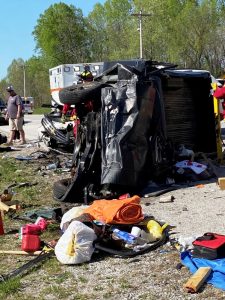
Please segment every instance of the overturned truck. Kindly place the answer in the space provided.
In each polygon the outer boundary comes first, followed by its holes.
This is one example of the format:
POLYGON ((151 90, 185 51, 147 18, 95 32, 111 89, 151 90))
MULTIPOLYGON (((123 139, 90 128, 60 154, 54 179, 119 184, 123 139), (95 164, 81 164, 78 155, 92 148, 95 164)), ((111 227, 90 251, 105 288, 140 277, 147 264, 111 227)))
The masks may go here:
POLYGON ((134 61, 112 62, 105 64, 105 71, 92 82, 86 85, 72 86, 62 89, 59 94, 60 101, 65 104, 75 105, 79 119, 79 125, 76 132, 73 155, 73 165, 70 178, 65 178, 55 183, 53 188, 54 198, 62 202, 88 202, 94 199, 106 198, 108 199, 117 197, 123 193, 140 194, 150 180, 161 183, 165 182, 167 177, 173 177, 173 168, 176 152, 180 144, 197 152, 204 152, 209 153, 216 152, 216 136, 214 120, 213 102, 211 94, 211 77, 209 72, 198 70, 179 70, 173 64, 141 60, 134 61))

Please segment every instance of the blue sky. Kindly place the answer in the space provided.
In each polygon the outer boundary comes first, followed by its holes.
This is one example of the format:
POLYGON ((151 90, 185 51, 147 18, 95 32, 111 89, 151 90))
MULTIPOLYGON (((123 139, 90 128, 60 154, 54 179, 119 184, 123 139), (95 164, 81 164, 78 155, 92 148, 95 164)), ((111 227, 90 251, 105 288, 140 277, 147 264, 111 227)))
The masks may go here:
POLYGON ((40 15, 51 5, 55 3, 63 2, 69 5, 72 4, 77 8, 81 8, 85 17, 91 11, 96 3, 104 4, 105 0, 63 0, 59 1, 49 0, 0 0, 1 11, 0 24, 0 80, 6 76, 8 67, 11 63, 13 59, 23 58, 25 60, 29 59, 34 54, 35 44, 32 34, 32 32, 40 15))

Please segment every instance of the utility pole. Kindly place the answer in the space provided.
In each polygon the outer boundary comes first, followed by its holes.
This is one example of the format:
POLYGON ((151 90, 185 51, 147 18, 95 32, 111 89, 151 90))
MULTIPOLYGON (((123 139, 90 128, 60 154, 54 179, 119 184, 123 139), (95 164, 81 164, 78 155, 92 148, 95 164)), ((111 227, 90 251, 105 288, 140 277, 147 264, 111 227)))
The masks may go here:
POLYGON ((25 64, 23 64, 22 68, 23 66, 23 78, 24 80, 23 79, 24 83, 24 100, 26 96, 26 77, 25 64))
POLYGON ((143 56, 143 45, 142 30, 142 17, 152 16, 150 15, 152 14, 142 13, 142 11, 141 9, 139 13, 134 13, 130 15, 140 18, 139 19, 139 26, 138 31, 139 29, 140 43, 140 57, 142 60, 143 56))

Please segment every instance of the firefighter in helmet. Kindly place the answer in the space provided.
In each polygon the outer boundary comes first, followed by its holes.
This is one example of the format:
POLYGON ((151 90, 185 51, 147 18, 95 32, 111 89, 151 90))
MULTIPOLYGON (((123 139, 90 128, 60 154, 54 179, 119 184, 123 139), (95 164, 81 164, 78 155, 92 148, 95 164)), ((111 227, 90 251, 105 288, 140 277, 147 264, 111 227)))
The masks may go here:
POLYGON ((80 76, 83 81, 93 81, 93 75, 91 71, 90 70, 90 66, 86 64, 84 67, 84 71, 82 72, 80 76))

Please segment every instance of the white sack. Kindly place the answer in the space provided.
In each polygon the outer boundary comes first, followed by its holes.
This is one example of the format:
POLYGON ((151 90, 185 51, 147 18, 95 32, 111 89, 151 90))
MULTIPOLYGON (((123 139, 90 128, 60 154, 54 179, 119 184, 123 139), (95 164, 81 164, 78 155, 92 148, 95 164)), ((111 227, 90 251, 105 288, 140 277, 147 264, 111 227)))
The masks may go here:
POLYGON ((83 211, 89 206, 85 205, 80 205, 82 206, 77 206, 72 208, 65 213, 62 217, 60 225, 61 231, 63 228, 64 223, 69 222, 73 219, 81 215, 82 215, 83 211))
POLYGON ((97 237, 93 229, 92 229, 81 222, 77 221, 73 221, 68 227, 65 232, 61 237, 56 245, 55 249, 55 253, 58 260, 63 264, 79 264, 85 262, 90 261, 92 255, 94 251, 93 242, 97 237))

